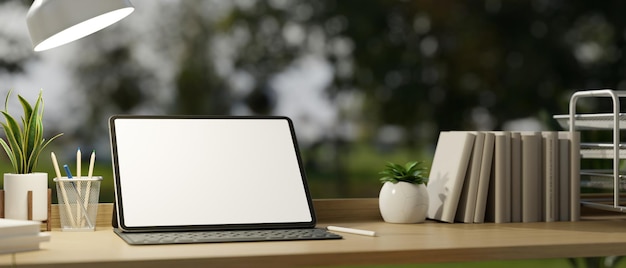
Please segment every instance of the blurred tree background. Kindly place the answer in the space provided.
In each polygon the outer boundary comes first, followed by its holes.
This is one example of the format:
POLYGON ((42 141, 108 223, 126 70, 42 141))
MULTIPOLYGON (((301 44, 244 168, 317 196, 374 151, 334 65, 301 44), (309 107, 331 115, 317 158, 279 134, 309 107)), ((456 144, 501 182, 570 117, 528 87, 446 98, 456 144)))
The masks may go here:
MULTIPOLYGON (((375 197, 379 192, 378 172, 387 161, 406 162, 413 160, 431 161, 439 130, 535 130, 558 129, 551 115, 567 113, 568 98, 576 90, 605 88, 622 89, 626 87, 626 59, 622 56, 626 37, 626 22, 620 11, 626 10, 626 1, 477 0, 462 1, 406 0, 232 0, 132 0, 137 10, 130 17, 108 29, 63 47, 40 53, 33 53, 25 26, 25 15, 31 1, 0 0, 0 93, 13 88, 18 92, 45 90, 47 131, 66 133, 53 150, 63 151, 69 160, 76 147, 98 149, 99 166, 106 177, 110 175, 107 118, 114 114, 286 115, 294 120, 314 198, 345 197, 375 197)), ((607 104, 590 103, 582 109, 596 109, 607 104)), ((103 201, 112 201, 112 190, 109 196, 103 192, 103 201)), ((43 161, 43 169, 53 170, 43 161)))

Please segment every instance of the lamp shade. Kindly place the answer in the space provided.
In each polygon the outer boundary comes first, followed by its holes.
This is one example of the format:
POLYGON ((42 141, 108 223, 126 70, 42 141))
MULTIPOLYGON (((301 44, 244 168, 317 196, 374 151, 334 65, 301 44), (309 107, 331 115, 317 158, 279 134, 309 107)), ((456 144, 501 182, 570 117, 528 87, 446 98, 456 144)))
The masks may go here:
POLYGON ((27 13, 27 24, 33 46, 35 51, 42 51, 62 45, 84 37, 100 30, 118 21, 131 14, 135 10, 129 0, 35 0, 27 13))

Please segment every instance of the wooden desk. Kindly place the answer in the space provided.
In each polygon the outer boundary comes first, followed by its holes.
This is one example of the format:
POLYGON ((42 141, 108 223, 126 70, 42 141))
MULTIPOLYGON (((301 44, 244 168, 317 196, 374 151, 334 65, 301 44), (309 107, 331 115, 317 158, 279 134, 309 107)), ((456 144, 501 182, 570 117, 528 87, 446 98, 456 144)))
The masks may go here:
POLYGON ((621 216, 586 217, 580 222, 487 224, 453 224, 429 222, 421 224, 387 224, 380 219, 376 199, 342 199, 336 200, 316 200, 315 206, 322 226, 331 224, 377 231, 378 237, 373 237, 345 234, 343 240, 279 242, 258 242, 144 246, 129 246, 110 230, 110 204, 102 204, 98 223, 109 226, 98 227, 96 232, 62 232, 53 227, 51 242, 42 243, 42 250, 0 256, 0 266, 10 266, 14 260, 21 267, 35 266, 90 267, 209 267, 286 267, 338 265, 418 263, 551 258, 626 255, 626 219, 621 216))

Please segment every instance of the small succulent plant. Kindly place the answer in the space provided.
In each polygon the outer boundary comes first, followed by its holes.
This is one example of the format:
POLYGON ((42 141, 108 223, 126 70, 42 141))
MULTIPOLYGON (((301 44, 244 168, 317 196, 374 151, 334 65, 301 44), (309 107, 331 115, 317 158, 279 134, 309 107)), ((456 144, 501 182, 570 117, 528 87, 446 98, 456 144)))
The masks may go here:
POLYGON ((421 161, 416 161, 412 162, 407 162, 404 166, 399 164, 393 163, 387 163, 384 170, 378 173, 384 176, 380 178, 381 183, 389 182, 396 183, 401 182, 406 182, 416 184, 427 184, 428 180, 428 168, 420 165, 425 163, 421 161))

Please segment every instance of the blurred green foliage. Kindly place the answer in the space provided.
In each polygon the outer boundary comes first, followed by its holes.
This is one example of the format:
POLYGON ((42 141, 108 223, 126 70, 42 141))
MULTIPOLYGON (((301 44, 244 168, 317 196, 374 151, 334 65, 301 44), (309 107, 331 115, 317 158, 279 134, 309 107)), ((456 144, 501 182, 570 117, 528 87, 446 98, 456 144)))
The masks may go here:
MULTIPOLYGON (((307 73, 304 59, 313 58, 326 64, 331 71, 330 83, 323 85, 322 98, 332 106, 319 106, 314 113, 283 114, 295 119, 297 130, 321 129, 322 134, 301 144, 303 158, 313 198, 354 197, 375 197, 380 187, 378 172, 386 162, 431 161, 439 130, 500 130, 511 120, 532 118, 544 129, 559 129, 551 115, 566 113, 569 96, 576 90, 605 88, 626 89, 626 59, 624 51, 626 39, 625 1, 471 0, 438 1, 432 0, 278 0, 222 1, 218 0, 138 1, 133 2, 140 12, 132 15, 145 20, 123 23, 80 41, 65 67, 73 75, 70 90, 85 99, 75 101, 88 108, 67 116, 76 122, 77 129, 59 129, 53 124, 46 130, 66 133, 55 149, 61 165, 69 162, 77 144, 101 145, 95 174, 104 176, 100 201, 113 201, 112 169, 107 144, 107 117, 121 113, 196 114, 276 114, 283 101, 276 87, 276 77, 294 69, 307 73), (315 117, 330 108, 333 116, 330 126, 309 125, 315 117)), ((47 57, 32 53, 26 37, 7 27, 0 28, 0 77, 27 75, 32 68, 47 57)), ((464 263, 464 267, 504 266, 579 267, 601 267, 601 258, 568 263, 564 260, 545 260, 512 262, 464 263)), ((0 0, 0 10, 15 10, 24 14, 32 1, 0 0)), ((581 105, 580 111, 609 111, 610 102, 595 100, 581 105)), ((47 152, 43 154, 39 170, 54 174, 47 152)), ((0 170, 10 171, 9 162, 0 160, 0 170)), ((14 87, 0 80, 2 91, 14 87)), ((592 134, 595 141, 608 137, 604 134, 592 134)), ((594 167, 604 167, 604 163, 589 163, 594 167)), ((39 81, 44 88, 53 81, 39 81)), ((47 106, 66 105, 48 101, 47 106)), ((295 85, 291 92, 301 89, 295 85)), ((443 264, 431 267, 449 267, 443 264)))
MULTIPOLYGON (((53 125, 47 130, 66 133, 58 145, 68 151, 78 144, 97 145, 107 150, 107 118, 114 114, 282 114, 293 118, 300 137, 304 160, 314 197, 369 197, 377 195, 376 173, 386 162, 431 161, 438 133, 445 130, 500 130, 516 119, 533 119, 542 129, 559 129, 550 115, 566 113, 569 96, 576 90, 625 87, 626 58, 624 54, 626 23, 620 11, 626 8, 624 1, 602 1, 480 0, 439 2, 431 0, 404 1, 400 0, 318 0, 226 1, 186 0, 182 1, 138 1, 134 3, 141 12, 109 29, 79 41, 65 65, 71 76, 72 91, 85 110, 75 110, 75 129, 59 129, 53 125), (324 103, 307 111, 287 111, 282 108, 294 100, 287 98, 306 94, 306 76, 297 77, 302 83, 279 89, 279 77, 293 73, 318 78, 309 65, 315 61, 329 70, 330 78, 310 82, 323 89, 316 96, 324 103)), ((6 45, 0 51, 0 74, 10 76, 29 75, 27 66, 43 62, 47 57, 29 51, 28 40, 13 31, 0 29, 0 36, 6 45)), ((25 11, 30 2, 0 0, 0 8, 25 11)), ((591 101, 581 106, 581 111, 609 110, 610 104, 602 101, 591 101)), ((296 107, 306 106, 307 102, 300 100, 296 107)), ((52 81, 40 81, 43 88, 52 81)), ((102 154, 103 164, 110 157, 102 154)), ((48 106, 62 105, 48 101, 48 106)))

